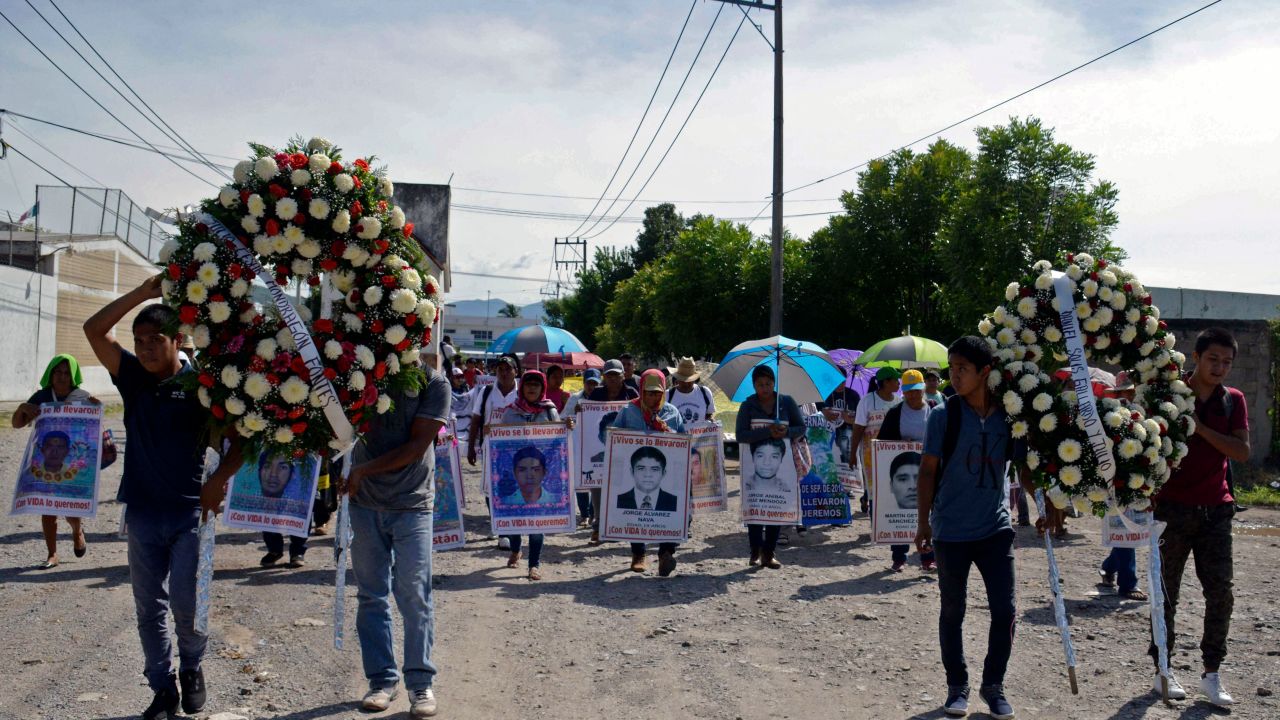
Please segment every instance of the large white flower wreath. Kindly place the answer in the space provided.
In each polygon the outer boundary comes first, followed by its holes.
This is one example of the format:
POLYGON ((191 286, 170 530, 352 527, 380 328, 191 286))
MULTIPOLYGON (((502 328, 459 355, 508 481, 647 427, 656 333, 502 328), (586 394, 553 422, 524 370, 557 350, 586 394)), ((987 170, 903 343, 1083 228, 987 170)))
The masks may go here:
POLYGON ((1078 510, 1099 515, 1149 508, 1151 498, 1187 452, 1186 439, 1195 431, 1192 392, 1182 379, 1183 354, 1174 349, 1175 337, 1169 333, 1150 294, 1129 271, 1086 254, 1066 255, 1060 275, 1049 261, 1036 262, 1028 275, 1006 287, 1005 302, 979 322, 979 331, 990 343, 999 361, 988 382, 1007 413, 1014 437, 1025 439, 1034 481, 1058 509, 1073 504, 1078 510), (1136 382, 1136 400, 1129 402, 1107 397, 1096 401, 1095 413, 1084 409, 1089 400, 1078 396, 1069 378, 1063 382, 1055 373, 1068 365, 1068 340, 1077 333, 1085 360, 1100 361, 1130 372, 1136 382), (1075 312, 1062 314, 1054 279, 1063 275, 1075 312), (1113 473, 1100 466, 1099 458, 1114 469, 1113 473), (1089 444, 1092 434, 1099 453, 1089 444))

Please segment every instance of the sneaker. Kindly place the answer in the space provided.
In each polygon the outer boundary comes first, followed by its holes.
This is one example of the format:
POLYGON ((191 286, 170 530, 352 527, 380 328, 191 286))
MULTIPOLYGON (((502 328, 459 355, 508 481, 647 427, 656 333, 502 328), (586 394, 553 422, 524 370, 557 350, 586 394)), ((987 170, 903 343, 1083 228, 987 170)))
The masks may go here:
POLYGON ((1224 708, 1231 706, 1235 702, 1233 697, 1228 693, 1222 683, 1220 674, 1216 672, 1204 674, 1200 681, 1200 691, 1212 705, 1224 708))
POLYGON ((414 690, 410 692, 410 716, 414 718, 420 718, 429 717, 435 715, 437 710, 437 703, 432 688, 426 688, 419 690, 414 690))
POLYGON ((305 556, 301 554, 291 555, 288 565, 292 568, 301 568, 306 565, 305 556))
POLYGON ((272 566, 283 558, 283 552, 268 552, 261 558, 260 563, 261 566, 266 567, 272 566))
POLYGON ((508 537, 504 536, 500 536, 498 540, 498 548, 502 550, 510 550, 510 541, 508 537))
POLYGON ((989 714, 997 720, 1012 720, 1015 716, 1014 709, 1004 696, 1003 687, 999 685, 988 685, 980 688, 980 695, 989 708, 989 714))
POLYGON ((360 703, 363 710, 374 712, 379 712, 388 709, 391 703, 398 695, 398 688, 395 686, 384 688, 371 688, 366 694, 360 703))
MULTIPOLYGON (((1168 686, 1168 697, 1172 700, 1183 700, 1187 698, 1187 694, 1185 690, 1171 672, 1167 678, 1168 686)), ((1157 672, 1153 684, 1153 690, 1157 695, 1161 694, 1161 677, 1157 672)))
POLYGON ((1115 573, 1106 571, 1099 569, 1098 573, 1100 577, 1100 585, 1111 587, 1115 587, 1116 577, 1115 573))
POLYGON ((943 710, 946 715, 954 717, 963 717, 967 715, 968 711, 968 699, 970 690, 968 686, 949 686, 948 691, 947 698, 943 706, 943 710))
POLYGON ((178 677, 181 690, 181 704, 183 712, 188 715, 192 715, 200 711, 206 703, 207 695, 203 673, 201 669, 180 671, 178 677))
POLYGON ((166 688, 156 692, 151 703, 142 714, 142 720, 177 720, 180 702, 178 691, 176 687, 166 688))

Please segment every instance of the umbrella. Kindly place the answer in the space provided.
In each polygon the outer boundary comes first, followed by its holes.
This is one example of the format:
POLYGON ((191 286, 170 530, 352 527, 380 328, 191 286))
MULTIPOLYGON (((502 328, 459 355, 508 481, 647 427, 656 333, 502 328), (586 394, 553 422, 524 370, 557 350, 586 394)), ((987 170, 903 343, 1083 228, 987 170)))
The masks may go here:
POLYGON ((509 330, 494 340, 487 349, 490 352, 499 354, 506 353, 586 352, 586 347, 571 333, 564 329, 543 325, 530 325, 509 330))
POLYGON ((828 353, 837 366, 844 370, 846 375, 845 387, 853 390, 861 396, 865 396, 870 390, 870 381, 875 377, 875 371, 865 367, 858 361, 863 354, 861 350, 842 349, 835 349, 828 353))
POLYGON ((536 353, 527 353, 522 359, 522 366, 538 368, 548 365, 555 364, 565 369, 580 370, 591 368, 599 369, 603 368, 604 360, 594 353, 582 352, 538 352, 536 353))
POLYGON ((880 341, 864 352, 858 362, 867 367, 882 367, 887 366, 900 369, 913 368, 942 368, 948 365, 946 347, 936 341, 925 338, 907 335, 880 341))
POLYGON ((797 403, 820 402, 845 380, 845 373, 838 368, 827 353, 819 345, 780 336, 765 339, 746 341, 733 348, 723 359, 710 379, 736 402, 741 402, 754 392, 750 374, 756 366, 765 365, 774 369, 777 380, 777 390, 791 396, 797 403))

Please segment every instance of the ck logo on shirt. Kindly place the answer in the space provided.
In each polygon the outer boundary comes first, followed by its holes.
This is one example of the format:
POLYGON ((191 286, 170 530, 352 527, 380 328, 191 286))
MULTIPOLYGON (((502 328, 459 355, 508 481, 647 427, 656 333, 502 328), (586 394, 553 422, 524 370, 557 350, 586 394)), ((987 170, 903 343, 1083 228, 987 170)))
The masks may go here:
POLYGON ((981 446, 971 445, 965 459, 967 472, 977 478, 976 489, 996 488, 1001 487, 1003 474, 1002 470, 1004 463, 1004 458, 997 459, 989 454, 988 443, 988 433, 980 432, 981 446), (988 478, 992 481, 990 487, 985 482, 988 478))

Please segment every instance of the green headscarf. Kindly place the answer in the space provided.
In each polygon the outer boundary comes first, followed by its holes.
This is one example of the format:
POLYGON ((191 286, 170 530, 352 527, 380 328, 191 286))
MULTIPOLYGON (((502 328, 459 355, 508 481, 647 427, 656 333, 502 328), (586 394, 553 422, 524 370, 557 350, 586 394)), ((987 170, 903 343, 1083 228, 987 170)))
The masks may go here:
POLYGON ((68 363, 71 374, 73 389, 78 387, 83 384, 83 380, 81 371, 78 362, 74 356, 65 353, 56 355, 51 359, 45 370, 40 382, 40 388, 45 389, 50 387, 52 373, 57 366, 64 361, 68 363))

